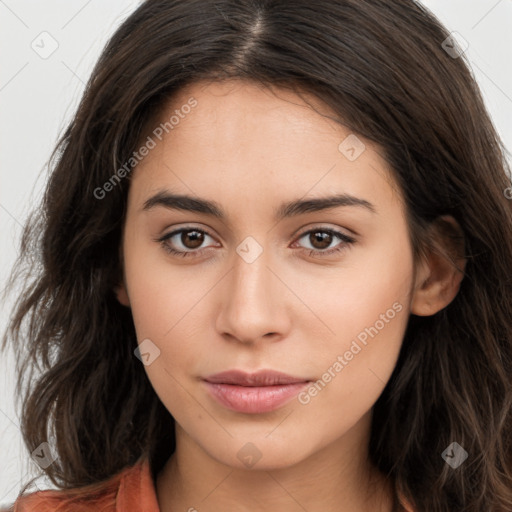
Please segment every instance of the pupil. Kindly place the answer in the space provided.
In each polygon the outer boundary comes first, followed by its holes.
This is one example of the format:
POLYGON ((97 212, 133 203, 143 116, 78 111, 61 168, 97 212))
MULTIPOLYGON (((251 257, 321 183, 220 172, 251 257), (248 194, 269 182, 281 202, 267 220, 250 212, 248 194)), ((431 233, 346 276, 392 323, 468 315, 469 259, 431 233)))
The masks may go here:
POLYGON ((198 248, 202 243, 204 239, 204 234, 198 231, 188 231, 182 232, 181 239, 184 246, 190 249, 198 248))

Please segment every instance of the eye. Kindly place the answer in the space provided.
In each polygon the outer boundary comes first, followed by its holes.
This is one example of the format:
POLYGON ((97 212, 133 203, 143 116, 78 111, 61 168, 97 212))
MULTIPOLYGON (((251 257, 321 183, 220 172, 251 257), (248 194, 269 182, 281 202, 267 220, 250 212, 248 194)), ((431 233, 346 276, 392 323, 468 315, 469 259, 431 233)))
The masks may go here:
POLYGON ((196 228, 181 228, 163 236, 155 241, 160 242, 164 249, 171 254, 183 257, 197 256, 204 248, 200 248, 207 238, 213 239, 206 231, 196 228))
MULTIPOLYGON (((202 229, 186 227, 171 232, 154 241, 160 242, 165 251, 173 255, 183 257, 193 257, 198 256, 209 247, 202 247, 205 242, 208 238, 214 240, 212 236, 202 229)), ((326 256, 343 251, 357 240, 341 232, 328 228, 316 228, 303 233, 298 240, 304 239, 310 247, 302 247, 309 252, 309 256, 321 257, 326 256), (335 241, 339 242, 332 246, 335 241)))
POLYGON ((337 253, 346 249, 352 244, 356 242, 354 238, 335 230, 327 228, 315 228, 304 233, 300 236, 299 240, 305 239, 306 243, 310 245, 304 249, 309 250, 309 256, 319 256, 321 257, 337 253), (333 245, 337 240, 339 242, 333 246, 333 245))

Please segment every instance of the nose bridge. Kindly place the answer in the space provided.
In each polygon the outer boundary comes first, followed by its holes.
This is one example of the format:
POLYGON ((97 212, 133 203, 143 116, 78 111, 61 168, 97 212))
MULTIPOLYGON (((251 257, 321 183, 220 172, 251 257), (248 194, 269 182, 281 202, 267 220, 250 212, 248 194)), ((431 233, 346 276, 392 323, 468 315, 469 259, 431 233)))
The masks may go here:
POLYGON ((261 309, 272 300, 273 294, 271 279, 272 275, 268 268, 268 254, 262 254, 252 261, 248 261, 238 255, 235 259, 232 283, 232 297, 237 298, 237 302, 244 303, 254 308, 261 309))
POLYGON ((223 300, 219 328, 221 332, 228 333, 238 340, 247 342, 254 341, 269 333, 283 334, 287 324, 284 305, 284 291, 278 280, 270 269, 271 263, 271 255, 269 250, 265 249, 253 237, 247 237, 237 248, 234 256, 233 269, 227 283, 227 289, 223 300))

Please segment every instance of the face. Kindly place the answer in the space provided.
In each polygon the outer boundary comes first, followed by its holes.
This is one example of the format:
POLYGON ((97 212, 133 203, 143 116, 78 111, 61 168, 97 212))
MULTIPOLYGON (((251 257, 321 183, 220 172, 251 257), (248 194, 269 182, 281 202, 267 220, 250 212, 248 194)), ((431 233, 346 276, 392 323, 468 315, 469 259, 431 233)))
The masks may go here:
POLYGON ((299 462, 368 425, 373 407, 395 367, 410 311, 413 282, 413 258, 403 204, 387 164, 379 154, 379 148, 318 113, 290 90, 267 90, 253 84, 233 81, 218 83, 199 82, 182 90, 162 112, 145 142, 149 150, 133 172, 123 237, 124 283, 117 293, 120 301, 131 308, 147 374, 160 399, 176 420, 178 430, 215 460, 236 467, 244 467, 247 453, 261 459, 258 468, 279 468, 299 462), (211 375, 234 369, 251 374, 263 370, 275 370, 296 378, 297 383, 249 386, 204 382, 211 375), (171 196, 189 196, 192 200, 171 196))

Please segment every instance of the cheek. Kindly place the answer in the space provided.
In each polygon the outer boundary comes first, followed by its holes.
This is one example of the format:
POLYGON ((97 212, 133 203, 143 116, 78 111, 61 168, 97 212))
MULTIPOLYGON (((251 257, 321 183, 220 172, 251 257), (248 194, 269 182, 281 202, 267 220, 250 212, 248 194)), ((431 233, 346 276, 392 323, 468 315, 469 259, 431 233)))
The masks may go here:
POLYGON ((144 368, 157 394, 169 410, 188 408, 187 393, 182 389, 186 379, 197 376, 198 372, 197 367, 198 355, 205 356, 205 334, 213 337, 214 319, 205 310, 208 304, 208 294, 214 287, 219 278, 213 273, 204 272, 204 276, 198 276, 197 268, 172 264, 167 260, 164 250, 149 244, 136 243, 127 236, 125 247, 125 269, 131 310, 138 342, 148 339, 156 346, 157 358, 144 368))
POLYGON ((178 422, 183 421, 189 416, 196 417, 198 412, 196 402, 192 400, 188 391, 190 376, 194 375, 198 354, 204 354, 204 346, 200 346, 205 337, 198 334, 198 329, 203 330, 207 320, 202 309, 204 297, 210 287, 204 282, 184 277, 178 270, 172 271, 170 265, 154 264, 146 264, 142 254, 138 257, 134 251, 133 259, 126 261, 127 279, 130 296, 131 309, 138 342, 149 339, 156 348, 157 356, 144 369, 157 395, 178 422))
POLYGON ((306 267, 300 276, 292 274, 295 269, 283 269, 287 282, 294 283, 294 289, 306 305, 310 307, 325 324, 324 334, 330 337, 327 344, 332 344, 333 339, 344 340, 357 334, 366 327, 374 324, 397 301, 407 310, 413 275, 413 258, 404 224, 388 222, 390 226, 398 226, 393 230, 370 236, 358 246, 349 249, 335 266, 319 268, 306 267))
POLYGON ((316 338, 314 354, 311 359, 316 361, 319 378, 316 385, 312 386, 303 397, 302 404, 311 403, 313 409, 318 406, 318 413, 328 405, 337 421, 346 420, 347 410, 355 417, 363 414, 371 408, 381 393, 395 368, 409 316, 409 297, 413 266, 412 255, 404 249, 408 244, 381 244, 379 249, 361 251, 357 261, 353 260, 345 268, 334 271, 332 278, 324 281, 320 293, 307 296, 322 320, 329 328, 325 335, 316 338))
MULTIPOLYGON (((161 280, 152 287, 150 282, 141 283, 141 290, 145 290, 132 303, 132 312, 138 341, 149 339, 158 347, 159 355, 154 364, 145 367, 147 373, 151 380, 156 379, 154 384, 156 391, 178 385, 178 381, 173 381, 173 376, 180 381, 184 380, 179 376, 196 377, 198 356, 205 353, 205 334, 212 336, 213 323, 209 326, 210 319, 204 309, 206 304, 205 297, 209 287, 201 287, 188 293, 177 292, 175 283, 172 288, 162 287, 161 280), (160 388, 156 383, 160 381, 160 388)), ((135 284, 133 290, 134 295, 138 292, 135 284)))
POLYGON ((213 277, 208 273, 204 273, 204 278, 197 275, 198 271, 193 266, 179 265, 168 260, 165 251, 155 242, 144 243, 136 241, 136 236, 127 235, 124 248, 125 254, 125 270, 131 310, 139 341, 145 338, 153 338, 164 341, 172 336, 176 330, 179 330, 196 307, 205 297, 214 284, 213 277))

